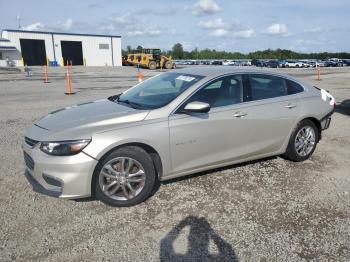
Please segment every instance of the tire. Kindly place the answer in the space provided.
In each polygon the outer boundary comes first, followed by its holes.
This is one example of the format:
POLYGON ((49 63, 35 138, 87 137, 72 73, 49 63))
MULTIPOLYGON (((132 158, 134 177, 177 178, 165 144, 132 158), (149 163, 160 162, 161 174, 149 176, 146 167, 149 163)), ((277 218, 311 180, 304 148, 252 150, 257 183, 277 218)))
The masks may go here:
POLYGON ((317 127, 311 120, 305 119, 298 123, 298 124, 295 128, 290 138, 287 148, 286 152, 282 155, 285 158, 291 161, 298 162, 304 161, 310 157, 313 153, 319 140, 319 131, 317 127), (300 138, 302 133, 301 130, 310 130, 307 128, 311 128, 312 131, 314 136, 314 139, 310 139, 311 140, 307 143, 303 142, 299 143, 298 141, 302 140, 304 139, 300 138), (301 146, 302 145, 305 145, 306 149, 304 152, 304 146, 302 146, 301 153, 297 148, 297 145, 301 146), (313 140, 313 144, 312 148, 310 148, 311 142, 313 140), (298 135, 298 140, 297 138, 298 135))
POLYGON ((134 146, 126 146, 113 151, 101 160, 94 172, 93 187, 95 190, 95 194, 97 199, 108 205, 116 207, 126 207, 138 204, 144 201, 154 193, 153 190, 157 184, 158 180, 152 159, 148 153, 141 148, 134 146), (131 191, 130 186, 135 190, 131 191), (141 182, 136 182, 137 179, 141 182), (113 193, 114 189, 117 191, 113 193), (123 168, 121 167, 124 162, 123 168))
POLYGON ((165 68, 168 69, 172 69, 173 68, 173 64, 169 61, 166 61, 164 65, 165 68))
POLYGON ((150 61, 148 65, 148 68, 151 70, 155 70, 157 67, 157 63, 154 61, 150 61))

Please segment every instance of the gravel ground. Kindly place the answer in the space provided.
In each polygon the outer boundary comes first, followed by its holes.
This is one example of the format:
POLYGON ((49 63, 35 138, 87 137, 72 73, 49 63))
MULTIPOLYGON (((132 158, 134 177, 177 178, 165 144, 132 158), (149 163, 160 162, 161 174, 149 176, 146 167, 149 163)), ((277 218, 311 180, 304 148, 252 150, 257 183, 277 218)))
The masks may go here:
MULTIPOLYGON (((293 163, 276 157, 215 170, 163 183, 157 193, 146 202, 132 208, 111 208, 93 199, 77 201, 56 199, 33 193, 25 178, 20 141, 25 131, 33 122, 54 109, 84 101, 100 99, 119 92, 137 82, 136 68, 72 68, 72 88, 77 94, 68 97, 64 95, 65 89, 64 68, 50 69, 50 83, 43 84, 43 68, 32 68, 32 77, 26 78, 22 72, 0 71, 0 230, 0 261, 22 261, 42 260, 49 261, 162 261, 205 260, 230 261, 297 261, 304 260, 327 261, 350 261, 350 86, 350 68, 338 68, 322 69, 322 81, 315 81, 316 70, 312 69, 283 70, 305 81, 330 90, 340 105, 334 115, 330 129, 326 130, 313 156, 303 163, 293 163)), ((144 75, 148 77, 157 73, 144 70, 144 75)))

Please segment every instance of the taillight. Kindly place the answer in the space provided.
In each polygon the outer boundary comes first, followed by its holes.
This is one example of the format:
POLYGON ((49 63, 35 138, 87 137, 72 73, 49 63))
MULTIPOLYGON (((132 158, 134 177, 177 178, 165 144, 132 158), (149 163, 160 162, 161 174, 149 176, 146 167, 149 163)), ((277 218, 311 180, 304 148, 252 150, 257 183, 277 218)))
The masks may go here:
POLYGON ((323 89, 320 89, 321 93, 322 100, 323 99, 326 103, 327 99, 328 97, 329 99, 329 104, 334 107, 335 105, 335 98, 327 91, 323 89))

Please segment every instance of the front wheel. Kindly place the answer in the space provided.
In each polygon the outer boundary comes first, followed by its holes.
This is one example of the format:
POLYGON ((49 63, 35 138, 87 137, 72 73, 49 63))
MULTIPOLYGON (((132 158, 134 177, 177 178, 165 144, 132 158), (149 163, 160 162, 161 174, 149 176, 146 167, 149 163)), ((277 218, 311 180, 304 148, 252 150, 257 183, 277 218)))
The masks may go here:
POLYGON ((148 153, 141 148, 133 146, 129 146, 117 149, 112 152, 105 158, 99 164, 95 172, 95 177, 94 182, 96 197, 106 204, 118 207, 123 207, 135 205, 140 203, 147 199, 152 193, 157 180, 155 169, 151 158, 148 153))
POLYGON ((157 67, 157 63, 154 61, 150 61, 148 65, 148 68, 151 70, 155 70, 157 67))
POLYGON ((307 119, 300 122, 299 123, 294 130, 291 136, 285 153, 283 156, 288 159, 292 161, 299 162, 303 161, 307 159, 311 156, 314 151, 319 140, 319 134, 318 129, 314 123, 310 120, 307 119))

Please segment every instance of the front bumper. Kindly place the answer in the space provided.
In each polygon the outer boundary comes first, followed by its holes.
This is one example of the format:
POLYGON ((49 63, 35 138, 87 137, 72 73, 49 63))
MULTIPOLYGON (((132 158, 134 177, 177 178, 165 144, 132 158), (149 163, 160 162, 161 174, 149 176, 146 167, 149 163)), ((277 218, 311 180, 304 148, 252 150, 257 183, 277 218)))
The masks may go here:
POLYGON ((24 153, 24 157, 26 168, 25 175, 27 179, 32 186, 33 190, 39 193, 55 197, 66 198, 72 199, 77 198, 87 197, 91 195, 91 183, 94 170, 98 162, 93 158, 82 152, 76 155, 70 156, 51 156, 41 151, 39 147, 39 144, 33 147, 30 146, 23 141, 22 146, 24 153))

